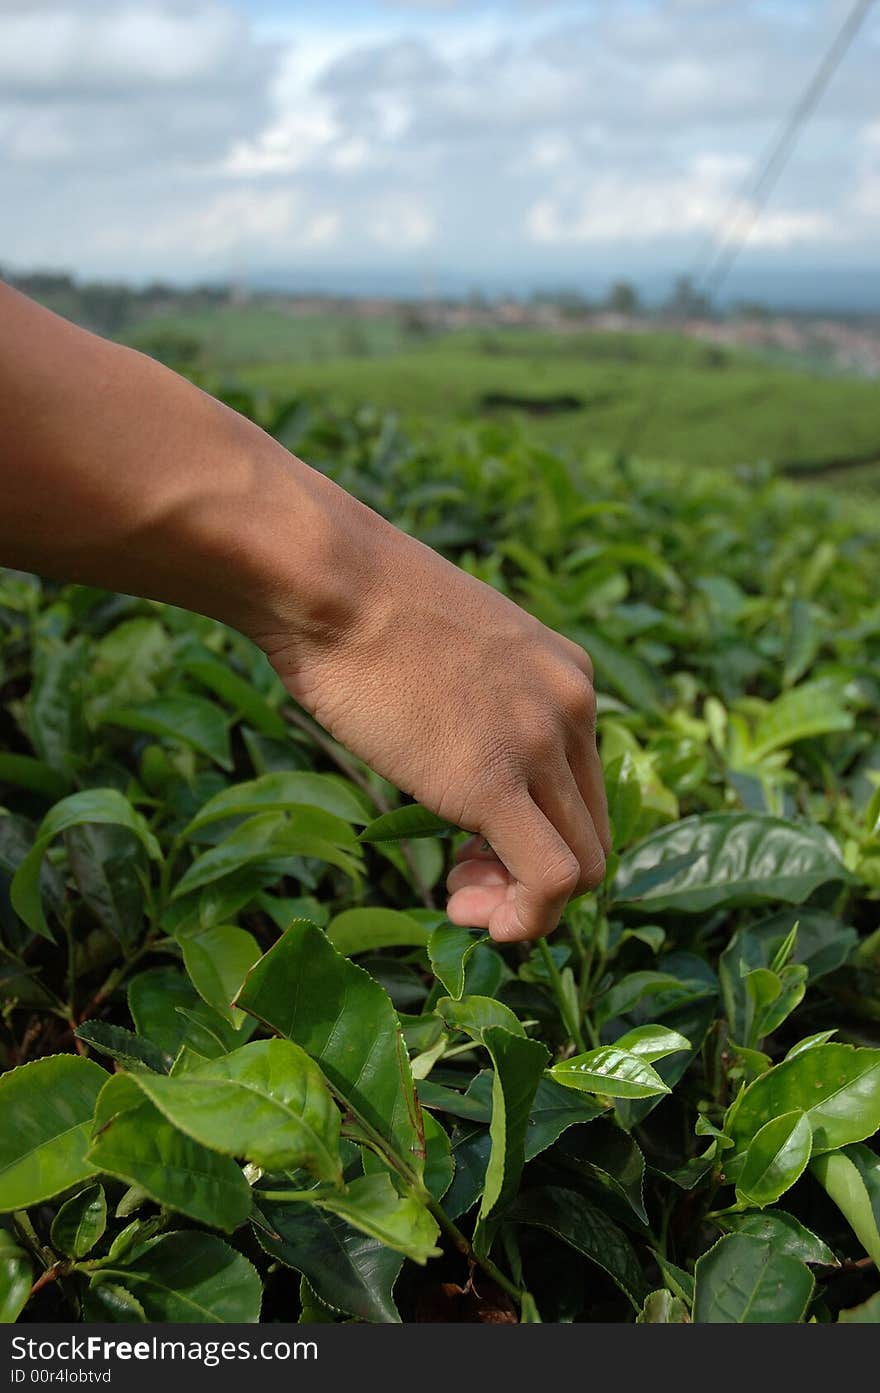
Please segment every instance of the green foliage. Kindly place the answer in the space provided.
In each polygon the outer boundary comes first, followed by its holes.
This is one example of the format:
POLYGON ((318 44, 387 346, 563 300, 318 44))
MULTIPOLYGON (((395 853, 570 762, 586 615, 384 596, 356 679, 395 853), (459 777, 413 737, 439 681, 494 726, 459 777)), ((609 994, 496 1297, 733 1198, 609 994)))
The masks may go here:
POLYGON ((388 515, 592 650, 615 849, 607 885, 573 903, 548 945, 500 945, 447 921, 439 905, 443 872, 461 834, 285 720, 290 701, 262 654, 218 623, 147 602, 0 573, 0 1192, 0 1319, 28 1319, 105 1321, 414 1320, 439 1279, 461 1283, 480 1270, 508 1292, 525 1321, 877 1321, 875 1263, 880 1249, 877 1131, 880 1126, 880 724, 880 619, 870 569, 878 541, 863 520, 821 498, 791 492, 757 469, 735 478, 568 461, 497 425, 464 431, 453 444, 417 448, 374 409, 342 415, 241 397, 234 404, 297 438, 297 449, 388 515))

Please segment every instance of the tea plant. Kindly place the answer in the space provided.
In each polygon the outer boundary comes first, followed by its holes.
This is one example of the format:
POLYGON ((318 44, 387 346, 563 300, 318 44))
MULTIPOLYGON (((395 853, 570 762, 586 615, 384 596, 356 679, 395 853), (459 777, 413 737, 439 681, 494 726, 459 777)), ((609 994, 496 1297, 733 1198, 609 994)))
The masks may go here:
POLYGON ((369 408, 352 416, 236 396, 234 403, 379 509, 589 648, 596 664, 602 749, 616 846, 603 889, 574 903, 549 942, 503 948, 444 919, 441 880, 458 832, 400 797, 295 708, 260 653, 222 625, 157 604, 0 572, 0 1001, 0 1313, 4 1320, 234 1321, 437 1320, 720 1322, 880 1320, 880 1159, 872 1141, 880 1126, 880 612, 871 582, 878 535, 864 519, 754 471, 733 479, 594 460, 573 465, 500 428, 468 432, 418 448, 369 408))

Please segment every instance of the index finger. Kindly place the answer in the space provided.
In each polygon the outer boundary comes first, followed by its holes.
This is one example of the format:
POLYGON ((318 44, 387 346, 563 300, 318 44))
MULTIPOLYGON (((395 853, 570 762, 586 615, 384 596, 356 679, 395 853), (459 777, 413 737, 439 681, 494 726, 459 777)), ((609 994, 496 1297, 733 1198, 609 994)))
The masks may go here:
POLYGON ((520 941, 540 938, 551 932, 557 925, 565 905, 577 887, 580 875, 580 865, 577 857, 550 821, 528 795, 524 794, 522 799, 486 824, 484 833, 496 854, 513 877, 505 898, 491 913, 488 925, 490 935, 498 941, 520 941))

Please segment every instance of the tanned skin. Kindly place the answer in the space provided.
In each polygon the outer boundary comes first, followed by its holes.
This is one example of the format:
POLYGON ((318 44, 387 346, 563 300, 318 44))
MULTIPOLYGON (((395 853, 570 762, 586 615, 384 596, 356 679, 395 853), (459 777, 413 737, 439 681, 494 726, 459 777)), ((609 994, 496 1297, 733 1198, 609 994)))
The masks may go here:
POLYGON ((498 941, 536 939, 553 930, 568 899, 600 883, 610 845, 605 793, 596 743, 592 665, 585 651, 380 517, 244 419, 159 363, 81 330, 0 284, 0 565, 162 600, 212 616, 240 630, 262 648, 293 697, 344 746, 428 808, 476 835, 461 849, 447 881, 451 921, 487 930, 498 941))

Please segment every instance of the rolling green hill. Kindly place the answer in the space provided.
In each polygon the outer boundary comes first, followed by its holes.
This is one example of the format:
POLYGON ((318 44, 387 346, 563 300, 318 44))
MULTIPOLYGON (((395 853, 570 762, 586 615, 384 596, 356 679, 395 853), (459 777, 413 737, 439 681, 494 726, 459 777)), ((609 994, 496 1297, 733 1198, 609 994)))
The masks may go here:
MULTIPOLYGON (((644 456, 728 467, 761 459, 817 470, 832 462, 880 457, 880 383, 806 374, 768 365, 755 356, 729 354, 667 335, 579 336, 570 339, 542 334, 497 333, 487 336, 447 336, 383 356, 266 364, 241 370, 246 381, 281 393, 316 392, 342 404, 366 401, 397 411, 408 425, 418 418, 462 420, 496 415, 528 418, 544 442, 579 449, 621 449, 631 445, 644 456), (504 397, 521 399, 522 406, 492 402, 504 397)), ((880 467, 851 470, 846 484, 880 489, 880 467)))
POLYGON ((754 353, 734 352, 667 333, 551 333, 529 328, 418 334, 400 317, 370 319, 344 314, 297 316, 273 308, 241 306, 156 318, 137 327, 127 341, 197 375, 209 390, 236 380, 280 398, 304 394, 344 409, 366 402, 397 413, 405 425, 514 417, 529 422, 533 437, 567 448, 634 452, 648 458, 727 467, 764 460, 851 491, 880 494, 880 383, 785 366, 754 353))

